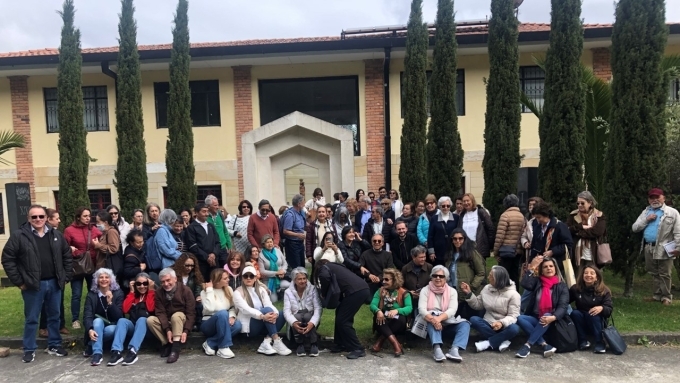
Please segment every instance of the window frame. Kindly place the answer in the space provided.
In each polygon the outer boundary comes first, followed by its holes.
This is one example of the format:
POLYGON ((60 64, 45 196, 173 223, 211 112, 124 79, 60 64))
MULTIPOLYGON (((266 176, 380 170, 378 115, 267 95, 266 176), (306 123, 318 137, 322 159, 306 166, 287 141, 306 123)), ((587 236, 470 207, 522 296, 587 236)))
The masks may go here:
MULTIPOLYGON (((108 85, 93 85, 91 86, 82 86, 83 100, 83 105, 88 100, 94 100, 94 116, 96 128, 92 130, 85 127, 85 121, 87 113, 87 109, 83 108, 83 128, 90 132, 106 132, 110 131, 110 120, 108 98, 108 85), (85 89, 93 88, 94 97, 86 97, 85 89), (106 117, 100 117, 98 112, 102 105, 106 113, 106 117), (97 96, 98 90, 103 89, 104 96, 97 96)), ((43 87, 43 105, 45 109, 45 113, 46 131, 48 134, 59 133, 58 118, 58 91, 57 87, 43 87), (56 123, 51 125, 55 127, 50 129, 50 121, 52 113, 56 123), (54 91, 54 97, 48 97, 47 93, 54 91), (54 107, 49 106, 48 103, 54 103, 54 107), (57 110, 50 112, 54 108, 57 110)))
MULTIPOLYGON (((88 189, 88 197, 90 204, 89 208, 93 217, 93 223, 95 218, 94 217, 98 211, 103 210, 107 207, 113 203, 111 193, 111 189, 88 189), (98 196, 99 197, 97 201, 93 201, 93 196, 98 196), (100 197, 104 196, 104 198, 100 197)), ((55 202, 55 210, 60 211, 59 190, 52 190, 55 202)), ((62 212, 62 216, 64 215, 62 212)))
MULTIPOLYGON (((195 80, 189 81, 189 85, 192 97, 192 103, 194 99, 194 94, 206 94, 205 103, 205 111, 207 124, 195 124, 192 117, 192 128, 201 127, 218 127, 222 125, 221 120, 220 85, 220 79, 211 79, 209 80, 195 80), (212 123, 210 118, 209 97, 210 94, 215 95, 218 107, 216 113, 216 121, 212 123), (215 85, 215 91, 210 90, 198 92, 192 87, 197 87, 202 84, 206 84, 215 85)), ((167 129, 167 114, 165 118, 165 125, 161 125, 159 110, 159 102, 158 95, 163 93, 156 88, 167 84, 167 90, 165 93, 165 110, 167 113, 167 106, 169 99, 169 81, 153 82, 154 90, 154 100, 156 123, 156 129, 167 129)), ((194 111, 190 110, 190 115, 192 115, 194 111)))
POLYGON ((672 104, 680 101, 680 79, 673 79, 670 84, 669 87, 668 102, 672 104))
MULTIPOLYGON (((466 115, 465 73, 465 68, 458 68, 456 72, 457 73, 456 80, 456 98, 457 116, 461 117, 466 115)), ((427 88, 426 108, 428 117, 431 117, 430 107, 431 109, 431 87, 430 83, 432 72, 432 70, 426 70, 427 88)), ((400 112, 402 120, 405 116, 405 106, 404 98, 405 100, 404 87, 404 75, 405 71, 400 71, 400 92, 401 108, 400 112)))
MULTIPOLYGON (((196 204, 204 202, 206 195, 213 195, 218 198, 218 203, 223 207, 222 188, 222 184, 214 184, 212 185, 197 185, 197 197, 196 204), (202 198, 200 198, 201 193, 202 189, 208 193, 202 198), (211 192, 215 192, 219 190, 219 193, 209 193, 211 192)), ((168 209, 167 200, 168 202, 167 186, 162 186, 163 200, 163 207, 168 209)), ((195 206, 190 206, 187 208, 192 208, 195 206)))
MULTIPOLYGON (((526 94, 526 81, 531 80, 535 81, 538 80, 542 80, 541 99, 542 101, 540 106, 542 109, 545 98, 545 71, 537 65, 531 65, 529 66, 520 66, 520 71, 519 75, 520 83, 520 91, 526 94), (529 70, 538 70, 542 73, 542 77, 527 77, 526 74, 529 70)), ((521 113, 532 113, 532 111, 524 105, 522 103, 521 108, 521 113)), ((531 100, 535 102, 539 98, 535 97, 527 97, 531 100)))

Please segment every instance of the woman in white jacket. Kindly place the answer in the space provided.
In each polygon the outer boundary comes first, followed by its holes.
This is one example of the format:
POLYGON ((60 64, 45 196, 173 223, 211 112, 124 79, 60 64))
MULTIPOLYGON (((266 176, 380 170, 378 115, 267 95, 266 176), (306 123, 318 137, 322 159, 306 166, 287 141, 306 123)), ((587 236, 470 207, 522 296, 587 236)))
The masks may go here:
POLYGON ((283 314, 288 323, 297 345, 296 356, 306 356, 305 349, 305 343, 309 343, 310 347, 309 357, 315 357, 319 355, 317 329, 320 321, 322 310, 321 302, 316 289, 308 280, 307 270, 301 266, 291 271, 291 278, 293 282, 289 288, 285 291, 283 314))
MULTIPOLYGON (((313 257, 315 261, 319 261, 321 259, 325 259, 329 261, 334 263, 343 264, 344 258, 341 252, 338 247, 334 242, 334 236, 333 232, 326 232, 323 237, 322 241, 320 243, 322 246, 317 246, 314 252, 313 257)), ((295 281, 294 280, 291 276, 291 280, 295 281)))
POLYGON ((236 320, 236 313, 233 298, 233 292, 229 284, 229 275, 224 269, 213 269, 210 275, 210 281, 205 284, 205 287, 200 294, 203 305, 203 318, 200 328, 201 331, 207 338, 202 346, 206 355, 211 356, 216 355, 224 359, 234 358, 234 353, 229 349, 233 345, 232 337, 241 331, 241 323, 236 320))
POLYGON ((283 355, 288 355, 292 352, 283 343, 278 334, 285 324, 284 318, 271 301, 269 297, 269 292, 264 284, 260 283, 256 278, 256 270, 252 265, 248 264, 242 271, 242 285, 234 292, 234 300, 237 311, 238 311, 237 318, 242 327, 241 332, 253 336, 265 335, 266 336, 256 352, 268 355, 276 354, 283 355))

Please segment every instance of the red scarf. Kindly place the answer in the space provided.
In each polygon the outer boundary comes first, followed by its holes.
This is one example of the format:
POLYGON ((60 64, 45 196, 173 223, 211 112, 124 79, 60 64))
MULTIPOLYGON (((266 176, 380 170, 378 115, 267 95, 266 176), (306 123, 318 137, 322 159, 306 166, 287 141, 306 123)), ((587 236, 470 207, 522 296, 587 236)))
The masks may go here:
POLYGON ((538 313, 540 317, 547 313, 552 313, 553 311, 552 296, 551 291, 552 287, 560 282, 557 276, 548 277, 544 276, 541 276, 542 291, 541 294, 538 313))

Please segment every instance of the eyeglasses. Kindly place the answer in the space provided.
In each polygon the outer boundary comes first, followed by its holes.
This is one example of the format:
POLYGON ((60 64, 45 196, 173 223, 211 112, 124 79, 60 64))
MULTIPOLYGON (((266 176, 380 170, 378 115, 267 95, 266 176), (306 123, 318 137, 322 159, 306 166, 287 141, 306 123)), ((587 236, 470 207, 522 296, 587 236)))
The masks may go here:
POLYGON ((436 279, 444 279, 446 278, 445 275, 435 274, 431 276, 431 278, 436 279))
POLYGON ((250 209, 250 207, 246 205, 245 205, 240 208, 244 209, 250 209))
POLYGON ((260 212, 265 213, 269 213, 270 211, 270 209, 260 209, 260 212))
POLYGON ((247 273, 242 276, 243 279, 254 279, 255 277, 256 276, 250 273, 247 273))
POLYGON ((388 203, 383 203, 380 205, 385 206, 389 206, 392 204, 388 203))
POLYGON ((456 241, 463 241, 464 239, 464 237, 453 237, 453 240, 456 241))
POLYGON ((32 220, 45 219, 45 215, 35 215, 31 216, 31 218, 32 220))
POLYGON ((451 206, 452 205, 444 204, 440 206, 442 207, 440 208, 450 208, 451 206))
POLYGON ((384 242, 381 240, 373 240, 372 243, 376 243, 376 244, 384 242))
POLYGON ((185 266, 184 264, 185 268, 193 268, 196 266, 193 264, 185 264, 185 266))
POLYGON ((146 282, 135 282, 135 286, 138 287, 143 286, 148 287, 149 283, 148 281, 146 282))

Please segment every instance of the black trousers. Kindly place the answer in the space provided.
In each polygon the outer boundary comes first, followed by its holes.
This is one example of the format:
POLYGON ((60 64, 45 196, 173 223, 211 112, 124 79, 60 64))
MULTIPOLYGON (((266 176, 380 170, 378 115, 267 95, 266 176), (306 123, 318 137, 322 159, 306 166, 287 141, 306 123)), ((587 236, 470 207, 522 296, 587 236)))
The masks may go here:
POLYGON ((370 292, 367 288, 344 297, 337 308, 336 313, 334 331, 334 343, 348 351, 361 350, 363 348, 353 327, 355 316, 362 306, 370 297, 370 292))
POLYGON ((379 325, 376 322, 376 318, 374 315, 374 321, 375 327, 379 334, 388 337, 392 335, 401 334, 406 331, 407 323, 407 317, 404 315, 399 315, 399 317, 395 319, 390 319, 386 318, 385 324, 379 325))
POLYGON ((520 286, 519 276, 520 270, 520 258, 521 257, 517 256, 513 258, 500 258, 499 265, 503 267, 508 271, 510 279, 514 282, 516 286, 520 286))

